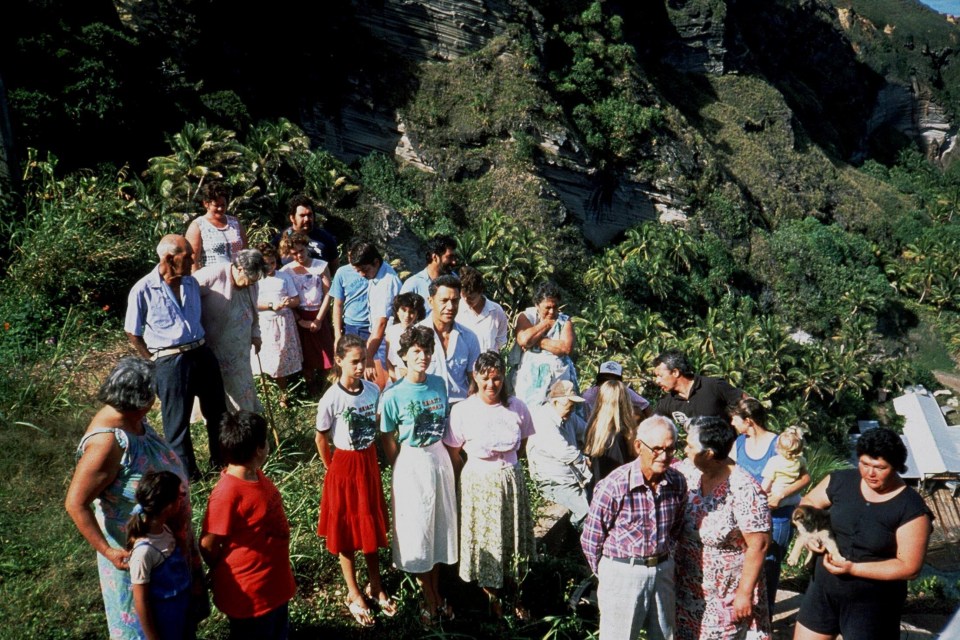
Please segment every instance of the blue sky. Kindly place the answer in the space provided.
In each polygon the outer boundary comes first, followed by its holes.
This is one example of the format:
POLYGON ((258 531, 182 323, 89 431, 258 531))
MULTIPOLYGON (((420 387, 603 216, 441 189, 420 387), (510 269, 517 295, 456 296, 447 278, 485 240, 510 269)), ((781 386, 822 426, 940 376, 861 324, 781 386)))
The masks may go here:
POLYGON ((960 0, 919 0, 924 4, 940 12, 955 15, 960 15, 960 0))

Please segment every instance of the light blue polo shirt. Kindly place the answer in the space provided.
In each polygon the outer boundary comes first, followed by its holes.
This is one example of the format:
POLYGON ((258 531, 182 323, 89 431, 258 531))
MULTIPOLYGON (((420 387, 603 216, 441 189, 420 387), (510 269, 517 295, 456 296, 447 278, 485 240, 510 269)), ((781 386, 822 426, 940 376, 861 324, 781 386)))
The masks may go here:
POLYGON ((124 326, 126 332, 135 336, 142 336, 149 350, 154 352, 164 349, 197 341, 205 336, 201 320, 201 310, 199 284, 191 275, 182 276, 180 286, 183 305, 178 301, 171 288, 161 278, 158 266, 134 285, 129 294, 124 326))
POLYGON ((343 301, 343 319, 345 325, 360 327, 366 327, 369 323, 368 289, 370 282, 356 271, 352 266, 348 265, 337 270, 333 277, 330 290, 330 297, 343 301))

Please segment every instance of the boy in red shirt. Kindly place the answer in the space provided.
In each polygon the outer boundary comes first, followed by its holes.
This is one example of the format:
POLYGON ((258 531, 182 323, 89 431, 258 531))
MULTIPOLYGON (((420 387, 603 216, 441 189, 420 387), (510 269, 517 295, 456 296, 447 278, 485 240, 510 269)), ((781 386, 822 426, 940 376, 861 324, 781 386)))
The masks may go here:
POLYGON ((211 494, 203 523, 200 544, 201 553, 211 570, 214 604, 230 619, 230 639, 285 640, 289 634, 288 603, 296 591, 289 558, 289 527, 279 491, 260 469, 268 456, 267 424, 263 417, 250 411, 225 414, 220 431, 220 443, 222 455, 227 465, 211 494))

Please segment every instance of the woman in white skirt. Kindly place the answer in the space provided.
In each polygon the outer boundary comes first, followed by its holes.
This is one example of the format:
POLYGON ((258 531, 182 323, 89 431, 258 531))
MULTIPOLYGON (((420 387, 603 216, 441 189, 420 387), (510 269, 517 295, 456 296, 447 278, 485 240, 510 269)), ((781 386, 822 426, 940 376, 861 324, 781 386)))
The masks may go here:
POLYGON ((454 564, 457 560, 457 523, 455 478, 450 454, 442 441, 446 428, 447 395, 445 382, 439 377, 426 374, 434 349, 433 330, 427 327, 413 326, 400 336, 399 354, 407 366, 406 376, 383 392, 380 405, 380 430, 387 435, 383 439, 384 454, 394 467, 392 487, 393 560, 398 569, 415 574, 424 594, 425 604, 421 611, 421 623, 434 627, 438 618, 453 619, 453 612, 439 592, 439 563, 454 564))
POLYGON ((534 428, 527 406, 517 397, 508 397, 505 385, 505 363, 498 353, 489 351, 480 355, 474 366, 468 398, 454 406, 451 412, 450 428, 443 441, 453 452, 455 465, 461 460, 460 451, 466 451, 467 459, 460 478, 461 514, 459 575, 464 581, 477 583, 488 596, 492 615, 503 617, 502 596, 509 594, 516 616, 523 621, 529 619, 529 614, 517 598, 518 584, 536 553, 528 496, 518 458, 534 428))

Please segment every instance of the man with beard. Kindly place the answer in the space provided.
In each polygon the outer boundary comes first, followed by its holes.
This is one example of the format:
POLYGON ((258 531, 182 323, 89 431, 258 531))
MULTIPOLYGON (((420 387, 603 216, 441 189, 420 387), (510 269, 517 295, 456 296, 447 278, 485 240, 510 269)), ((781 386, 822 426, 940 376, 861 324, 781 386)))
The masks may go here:
MULTIPOLYGON (((302 194, 291 197, 287 204, 287 215, 292 225, 276 236, 273 241, 274 246, 279 247, 280 240, 283 234, 298 232, 305 234, 309 239, 307 250, 310 257, 314 259, 319 259, 328 263, 331 274, 335 273, 339 265, 336 237, 331 234, 316 224, 315 215, 315 207, 311 199, 302 194)), ((283 264, 289 262, 290 258, 282 257, 283 264)))

